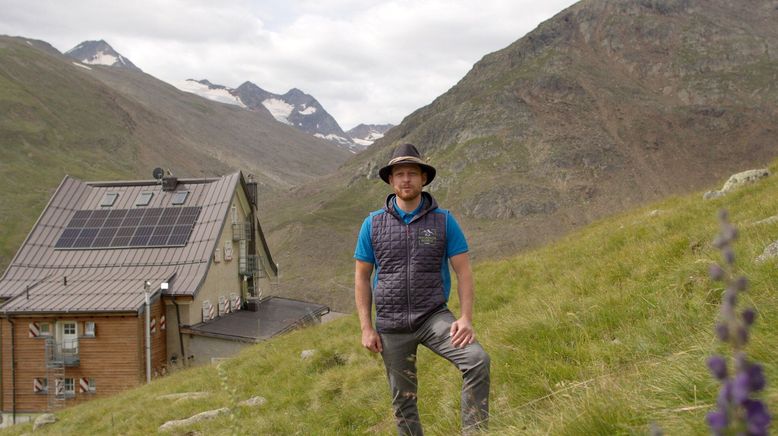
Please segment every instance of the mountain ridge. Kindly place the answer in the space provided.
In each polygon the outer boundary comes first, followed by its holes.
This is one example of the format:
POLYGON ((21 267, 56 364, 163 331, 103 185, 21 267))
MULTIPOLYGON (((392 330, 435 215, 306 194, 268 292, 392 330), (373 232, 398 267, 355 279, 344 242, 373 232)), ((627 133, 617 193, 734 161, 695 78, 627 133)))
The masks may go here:
MULTIPOLYGON (((178 177, 205 177, 222 175, 239 169, 256 176, 261 201, 301 183, 332 172, 351 154, 334 145, 279 123, 270 116, 204 100, 139 71, 105 66, 85 66, 43 44, 23 38, 0 37, 0 162, 0 176, 7 182, 0 186, 0 218, 4 224, 0 229, 0 269, 5 268, 29 229, 30 217, 38 215, 65 174, 85 180, 149 179, 153 167, 171 168, 178 177)), ((263 208, 260 213, 264 216, 272 211, 263 208)))
POLYGON ((271 229, 271 240, 283 247, 280 259, 291 262, 295 271, 308 264, 305 275, 287 277, 307 300, 321 294, 308 285, 314 275, 330 289, 332 300, 351 308, 353 242, 359 223, 369 211, 378 209, 389 188, 378 179, 378 169, 387 163, 394 145, 413 142, 439 171, 429 190, 442 206, 452 210, 469 236, 473 258, 499 258, 547 242, 589 222, 645 202, 698 189, 738 171, 761 165, 778 155, 774 124, 778 116, 776 71, 778 67, 778 12, 765 4, 755 7, 725 0, 607 1, 584 0, 566 9, 502 50, 485 55, 455 86, 428 105, 413 112, 378 141, 315 186, 304 186, 288 197, 271 200, 278 214, 287 218, 271 229), (327 255, 289 256, 316 238, 327 255), (288 220, 293 215, 319 217, 324 222, 288 220), (301 197, 313 200, 301 211, 301 197), (349 224, 332 224, 335 215, 349 224))
POLYGON ((108 43, 101 39, 96 41, 85 41, 64 53, 67 56, 85 64, 94 65, 103 65, 117 68, 121 68, 141 72, 142 70, 135 65, 128 59, 117 52, 108 43))

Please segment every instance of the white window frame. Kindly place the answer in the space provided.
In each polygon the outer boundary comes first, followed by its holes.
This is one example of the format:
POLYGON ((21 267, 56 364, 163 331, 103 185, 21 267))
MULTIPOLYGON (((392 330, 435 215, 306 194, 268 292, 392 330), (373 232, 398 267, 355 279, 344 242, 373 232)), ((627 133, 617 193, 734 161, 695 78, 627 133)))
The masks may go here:
POLYGON ((73 378, 64 378, 63 381, 63 392, 64 396, 68 398, 75 397, 75 379, 73 378))
POLYGON ((47 322, 42 322, 40 323, 39 324, 39 336, 42 337, 49 337, 52 335, 51 328, 51 324, 47 322))
POLYGON ((93 394, 96 393, 96 382, 94 377, 88 377, 88 384, 87 393, 93 394))
POLYGON ((85 320, 84 325, 83 337, 92 338, 96 337, 96 326, 94 321, 86 321, 85 320))
POLYGON ((58 322, 57 331, 57 340, 61 345, 63 349, 73 350, 74 352, 78 352, 79 347, 78 322, 71 320, 64 321, 58 322), (69 325, 73 325, 74 333, 66 333, 66 328, 71 326, 69 325), (72 338, 72 343, 65 343, 65 334, 72 338))

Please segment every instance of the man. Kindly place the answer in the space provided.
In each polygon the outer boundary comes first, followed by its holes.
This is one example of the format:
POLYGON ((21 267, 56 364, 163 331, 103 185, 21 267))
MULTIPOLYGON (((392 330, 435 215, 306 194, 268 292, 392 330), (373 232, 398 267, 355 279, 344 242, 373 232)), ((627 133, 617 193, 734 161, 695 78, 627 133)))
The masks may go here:
POLYGON ((488 355, 476 341, 472 321, 474 297, 473 281, 466 240, 457 222, 447 210, 439 209, 434 198, 421 189, 435 178, 436 170, 422 160, 416 147, 411 144, 405 144, 396 148, 389 163, 378 171, 381 179, 393 188, 394 194, 389 195, 383 209, 371 213, 364 221, 360 231, 355 252, 355 298, 362 331, 362 346, 373 352, 380 352, 385 363, 398 430, 401 435, 422 435, 422 429, 417 408, 416 354, 418 345, 422 344, 453 363, 464 374, 461 401, 462 427, 464 432, 485 428, 488 418, 488 403, 490 376, 488 355), (450 277, 447 260, 457 275, 457 288, 461 310, 460 318, 456 319, 446 305, 450 289, 450 277), (376 309, 376 321, 373 327, 371 311, 374 296, 376 309), (371 275, 375 269, 371 292, 371 275))

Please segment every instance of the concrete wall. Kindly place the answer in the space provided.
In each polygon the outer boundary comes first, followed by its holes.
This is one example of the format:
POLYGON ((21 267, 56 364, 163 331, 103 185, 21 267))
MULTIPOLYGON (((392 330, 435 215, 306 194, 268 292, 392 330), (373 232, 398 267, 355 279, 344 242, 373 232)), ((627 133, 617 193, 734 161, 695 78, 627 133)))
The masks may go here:
POLYGON ((194 357, 190 362, 195 365, 210 364, 213 358, 227 358, 233 356, 250 344, 196 335, 188 335, 189 351, 194 357))

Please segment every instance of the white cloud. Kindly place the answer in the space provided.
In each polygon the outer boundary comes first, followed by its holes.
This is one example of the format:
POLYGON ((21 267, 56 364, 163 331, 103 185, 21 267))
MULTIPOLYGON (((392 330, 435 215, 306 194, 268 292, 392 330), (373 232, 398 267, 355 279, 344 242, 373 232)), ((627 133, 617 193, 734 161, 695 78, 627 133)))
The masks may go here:
POLYGON ((359 123, 399 123, 404 116, 429 103, 460 80, 480 58, 515 41, 546 19, 572 4, 574 0, 548 0, 541 2, 530 0, 390 0, 305 0, 274 2, 268 0, 219 2, 174 0, 160 1, 108 2, 93 0, 70 2, 55 1, 0 0, 0 33, 46 40, 63 52, 88 39, 103 39, 146 72, 168 82, 206 78, 215 83, 236 87, 247 79, 272 92, 283 93, 295 86, 317 98, 346 130, 359 123))

